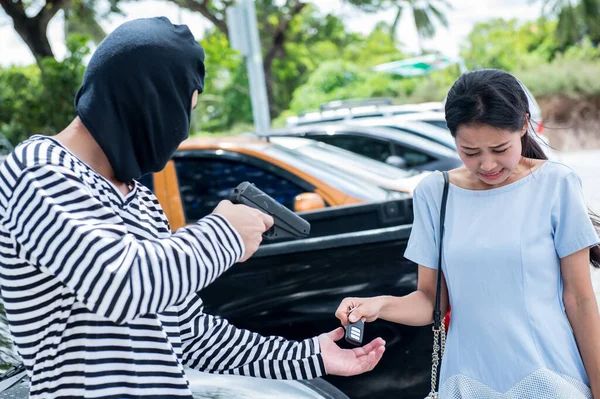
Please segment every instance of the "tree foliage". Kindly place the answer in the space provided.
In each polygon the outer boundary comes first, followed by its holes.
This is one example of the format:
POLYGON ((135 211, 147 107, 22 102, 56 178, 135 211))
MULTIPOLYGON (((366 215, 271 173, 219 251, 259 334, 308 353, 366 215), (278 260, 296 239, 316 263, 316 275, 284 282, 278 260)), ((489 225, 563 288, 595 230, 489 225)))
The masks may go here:
POLYGON ((364 12, 371 13, 384 10, 392 10, 395 14, 394 20, 389 30, 390 37, 394 38, 397 34, 401 18, 407 11, 411 13, 413 24, 418 33, 419 39, 432 38, 436 32, 436 25, 440 25, 444 27, 448 27, 448 21, 445 14, 446 11, 452 9, 451 3, 446 0, 345 0, 350 4, 355 6, 364 12))
POLYGON ((600 0, 581 0, 577 1, 567 0, 540 0, 544 16, 549 17, 554 17, 558 22, 557 28, 555 33, 561 47, 563 49, 578 43, 583 39, 587 38, 597 45, 600 43, 600 0))
MULTIPOLYGON (((340 99, 391 96, 399 102, 416 102, 442 99, 459 72, 456 67, 436 72, 424 78, 405 79, 384 73, 375 73, 370 69, 376 65, 409 57, 400 51, 389 33, 394 26, 381 23, 368 35, 350 32, 341 19, 334 15, 325 15, 308 1, 292 0, 256 0, 260 35, 273 117, 315 109, 323 102, 340 99)), ((0 69, 0 130, 16 142, 34 133, 50 133, 62 128, 74 117, 73 98, 83 74, 83 58, 87 52, 86 37, 71 36, 68 57, 60 63, 52 57, 37 57, 38 65, 0 69)), ((469 68, 497 68, 522 73, 550 64, 547 74, 562 75, 553 69, 579 62, 595 62, 600 58, 590 22, 576 44, 565 46, 557 32, 560 28, 561 20, 541 18, 536 21, 521 23, 516 21, 494 20, 476 25, 465 44, 462 53, 469 68)), ((201 42, 206 52, 206 85, 192 122, 194 131, 219 132, 242 126, 251 128, 252 114, 245 63, 241 56, 229 47, 226 13, 234 1, 168 0, 188 9, 199 12, 211 21, 215 27, 206 32, 201 42)), ((118 12, 122 0, 42 0, 41 6, 66 1, 67 32, 83 32, 96 42, 100 41, 104 34, 97 22, 110 12, 118 12)), ((362 10, 372 12, 384 9, 394 11, 398 5, 419 7, 445 3, 436 1, 420 2, 410 0, 345 0, 362 10)), ((22 8, 30 15, 38 15, 29 11, 30 3, 21 3, 17 0, 0 0, 3 7, 22 8)), ((576 7, 589 7, 590 0, 582 1, 576 7)), ((571 80, 563 79, 560 87, 570 84, 571 80)), ((546 93, 554 88, 548 86, 539 90, 546 93)), ((576 81, 577 88, 582 86, 581 81, 576 81)))
MULTIPOLYGON (((274 106, 278 111, 274 116, 289 108, 295 89, 306 83, 309 77, 320 65, 329 60, 350 59, 354 62, 370 66, 375 62, 385 62, 399 57, 400 53, 385 34, 377 31, 370 39, 358 34, 348 32, 340 19, 332 15, 323 15, 315 8, 311 6, 305 8, 290 24, 288 35, 296 39, 284 43, 283 50, 286 57, 274 59, 272 71, 274 106)), ((251 106, 245 65, 240 56, 229 48, 227 37, 217 29, 212 29, 201 42, 206 52, 207 78, 205 93, 200 96, 200 102, 207 107, 198 107, 197 119, 200 130, 220 131, 241 123, 248 124, 252 122, 251 106)))
POLYGON ((36 59, 38 63, 45 57, 54 57, 54 55, 47 36, 47 28, 50 21, 60 10, 71 5, 71 0, 44 0, 40 7, 36 2, 17 0, 0 0, 0 5, 6 14, 11 18, 15 30, 26 44, 36 59))
POLYGON ((84 71, 83 58, 89 53, 89 49, 84 45, 89 38, 78 35, 72 35, 67 42, 68 53, 64 60, 60 62, 52 58, 41 59, 40 68, 36 65, 25 67, 12 67, 0 70, 0 130, 14 145, 33 134, 45 134, 56 133, 68 125, 75 115, 73 102, 75 94, 80 85, 84 71))
POLYGON ((495 19, 484 23, 477 24, 469 35, 466 44, 462 50, 462 54, 469 69, 494 68, 511 71, 518 67, 522 69, 531 68, 543 63, 550 61, 558 50, 559 44, 554 34, 557 23, 541 18, 536 21, 524 23, 520 23, 516 20, 495 19))

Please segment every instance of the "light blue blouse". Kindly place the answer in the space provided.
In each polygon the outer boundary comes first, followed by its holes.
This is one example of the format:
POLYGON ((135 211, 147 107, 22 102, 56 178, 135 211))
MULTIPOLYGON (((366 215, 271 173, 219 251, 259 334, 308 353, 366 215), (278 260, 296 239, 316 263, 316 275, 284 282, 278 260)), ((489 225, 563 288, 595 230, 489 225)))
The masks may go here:
MULTIPOLYGON (((562 300, 563 289, 560 267, 560 259, 600 241, 587 212, 580 179, 573 170, 557 162, 547 161, 532 173, 513 183, 499 188, 477 191, 450 185, 446 216, 442 267, 448 287, 451 309, 451 318, 440 378, 440 398, 515 398, 592 398, 589 383, 562 300)), ((435 269, 438 262, 439 218, 444 177, 437 171, 424 179, 414 193, 414 224, 405 257, 418 264, 435 269)))

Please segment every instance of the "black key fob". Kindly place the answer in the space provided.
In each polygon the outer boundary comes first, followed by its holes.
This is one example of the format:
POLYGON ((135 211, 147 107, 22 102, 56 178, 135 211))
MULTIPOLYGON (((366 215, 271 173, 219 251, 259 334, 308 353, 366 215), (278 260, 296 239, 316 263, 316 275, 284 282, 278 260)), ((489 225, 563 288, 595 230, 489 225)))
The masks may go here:
POLYGON ((346 326, 345 340, 351 344, 358 346, 362 344, 364 331, 364 323, 361 319, 354 323, 348 323, 347 328, 346 326))

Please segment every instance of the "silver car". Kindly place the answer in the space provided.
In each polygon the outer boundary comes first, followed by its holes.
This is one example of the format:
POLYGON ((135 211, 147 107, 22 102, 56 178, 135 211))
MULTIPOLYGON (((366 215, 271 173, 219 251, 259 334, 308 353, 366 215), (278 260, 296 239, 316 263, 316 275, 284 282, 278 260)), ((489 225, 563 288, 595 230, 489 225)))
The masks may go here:
MULTIPOLYGON (((283 398, 290 399, 349 399, 346 395, 329 383, 322 379, 289 381, 285 380, 271 380, 249 377, 210 374, 188 369, 186 369, 186 375, 190 384, 190 388, 195 399, 279 399, 283 398)), ((8 371, 0 377, 0 399, 27 399, 29 395, 29 382, 24 367, 21 365, 8 371)))

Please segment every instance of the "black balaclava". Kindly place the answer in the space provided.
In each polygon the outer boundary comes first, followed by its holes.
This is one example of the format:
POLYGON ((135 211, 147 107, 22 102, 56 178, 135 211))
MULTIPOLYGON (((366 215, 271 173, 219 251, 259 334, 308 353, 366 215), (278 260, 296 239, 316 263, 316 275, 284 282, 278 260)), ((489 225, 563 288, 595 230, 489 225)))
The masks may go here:
POLYGON ((203 49, 195 40, 187 25, 173 25, 166 17, 133 20, 123 24, 105 38, 94 53, 86 70, 82 85, 75 98, 75 105, 78 116, 105 153, 119 182, 128 182, 145 174, 162 170, 178 147, 189 135, 192 97, 195 90, 203 92, 205 71, 203 49))

